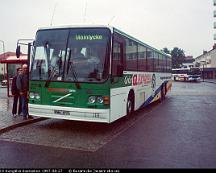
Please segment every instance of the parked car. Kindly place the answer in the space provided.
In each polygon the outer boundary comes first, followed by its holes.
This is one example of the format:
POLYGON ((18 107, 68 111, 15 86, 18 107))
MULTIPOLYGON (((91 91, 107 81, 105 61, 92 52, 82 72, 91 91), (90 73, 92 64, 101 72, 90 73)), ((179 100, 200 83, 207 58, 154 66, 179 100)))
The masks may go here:
POLYGON ((1 87, 7 87, 7 80, 2 80, 1 83, 1 87))

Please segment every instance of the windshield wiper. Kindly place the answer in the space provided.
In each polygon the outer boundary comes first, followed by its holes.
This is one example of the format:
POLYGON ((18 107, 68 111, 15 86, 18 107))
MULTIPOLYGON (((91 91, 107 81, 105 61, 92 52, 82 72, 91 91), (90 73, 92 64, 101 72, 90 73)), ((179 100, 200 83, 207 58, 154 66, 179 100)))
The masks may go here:
POLYGON ((39 67, 39 77, 40 81, 41 79, 42 74, 41 76, 42 73, 41 72, 42 70, 40 65, 39 67))
MULTIPOLYGON (((55 70, 54 68, 51 72, 51 73, 46 81, 45 85, 43 86, 48 87, 52 79, 55 75, 55 70)), ((50 73, 48 70, 48 75, 50 73)))
POLYGON ((44 47, 46 54, 46 58, 48 63, 48 79, 46 81, 44 86, 47 87, 48 87, 50 83, 52 78, 53 78, 54 74, 53 72, 54 70, 52 72, 50 69, 49 71, 50 66, 51 68, 49 58, 50 52, 48 51, 49 47, 50 46, 48 41, 46 41, 44 45, 44 47), (50 75, 50 71, 51 71, 51 73, 50 75))
POLYGON ((67 69, 67 76, 70 70, 72 72, 72 76, 73 78, 77 89, 81 89, 80 83, 78 81, 76 72, 73 66, 73 65, 72 61, 70 64, 71 54, 71 49, 69 52, 68 64, 67 69))

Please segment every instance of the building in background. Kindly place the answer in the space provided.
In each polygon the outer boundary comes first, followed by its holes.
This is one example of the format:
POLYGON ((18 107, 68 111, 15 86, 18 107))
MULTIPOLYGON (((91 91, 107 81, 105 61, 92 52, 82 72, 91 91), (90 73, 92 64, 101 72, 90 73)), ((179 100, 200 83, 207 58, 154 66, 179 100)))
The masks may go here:
MULTIPOLYGON (((215 20, 216 18, 216 0, 213 0, 213 5, 215 9, 214 12, 213 16, 215 20)), ((216 21, 214 21, 213 28, 216 29, 216 21)), ((216 40, 216 30, 215 32, 213 40, 214 39, 215 42, 216 40)), ((214 43, 213 50, 216 49, 216 43, 214 43)), ((203 53, 208 53, 206 51, 203 53)))
POLYGON ((195 60, 193 57, 194 56, 186 56, 185 55, 184 60, 182 64, 183 68, 191 68, 195 66, 195 62, 194 64, 195 60))
MULTIPOLYGON (((213 46, 212 50, 208 51, 203 51, 203 54, 195 58, 195 66, 200 67, 200 68, 202 72, 202 76, 206 79, 216 79, 216 42, 213 46)), ((213 15, 214 19, 216 19, 216 9, 215 9, 213 15)), ((215 8, 216 7, 216 0, 213 0, 213 4, 215 8)), ((216 28, 216 20, 213 25, 214 27, 215 30, 216 28)), ((216 31, 213 39, 216 40, 216 31)))
POLYGON ((212 50, 208 51, 203 51, 203 54, 195 58, 195 66, 200 67, 200 68, 205 79, 216 79, 216 45, 214 45, 212 50))

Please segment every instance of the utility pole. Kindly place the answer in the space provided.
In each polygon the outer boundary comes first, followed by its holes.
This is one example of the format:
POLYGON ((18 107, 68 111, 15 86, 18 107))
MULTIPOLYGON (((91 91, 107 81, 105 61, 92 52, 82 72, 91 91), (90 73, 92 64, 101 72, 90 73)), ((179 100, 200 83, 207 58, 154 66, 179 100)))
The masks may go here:
POLYGON ((202 63, 203 67, 202 71, 203 83, 204 81, 204 74, 205 76, 204 71, 204 66, 206 63, 206 61, 199 61, 202 63))
MULTIPOLYGON (((3 54, 5 60, 5 45, 3 40, 0 40, 1 44, 2 42, 3 48, 3 54)), ((3 73, 3 79, 5 79, 5 63, 3 66, 3 71, 4 75, 3 73)))

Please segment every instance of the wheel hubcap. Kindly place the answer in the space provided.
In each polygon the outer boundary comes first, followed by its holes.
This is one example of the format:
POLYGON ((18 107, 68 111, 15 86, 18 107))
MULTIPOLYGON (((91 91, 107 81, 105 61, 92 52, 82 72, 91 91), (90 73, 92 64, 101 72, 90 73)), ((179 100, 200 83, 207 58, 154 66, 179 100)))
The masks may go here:
POLYGON ((128 113, 131 113, 132 109, 132 104, 131 100, 128 100, 128 105, 127 103, 128 109, 128 113))

